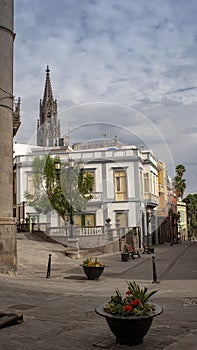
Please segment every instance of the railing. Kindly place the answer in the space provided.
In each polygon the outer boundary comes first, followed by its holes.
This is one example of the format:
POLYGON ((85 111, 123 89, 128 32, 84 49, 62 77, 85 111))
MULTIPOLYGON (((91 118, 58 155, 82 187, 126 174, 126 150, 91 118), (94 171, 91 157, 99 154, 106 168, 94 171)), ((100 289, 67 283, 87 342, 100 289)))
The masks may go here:
POLYGON ((48 227, 46 230, 46 234, 49 236, 68 236, 69 238, 70 232, 69 227, 48 227))
POLYGON ((76 241, 80 249, 85 249, 98 247, 102 247, 115 242, 119 242, 119 250, 122 241, 126 242, 126 236, 130 229, 129 227, 119 227, 111 228, 110 225, 99 226, 91 227, 78 227, 74 226, 73 229, 73 237, 72 235, 73 240, 69 239, 71 238, 70 232, 71 234, 71 229, 70 225, 63 227, 47 227, 45 232, 47 236, 51 238, 57 242, 62 243, 68 246, 75 246, 76 241))
POLYGON ((102 199, 102 197, 103 193, 101 192, 95 192, 91 193, 92 196, 91 201, 101 201, 102 199))
POLYGON ((35 231, 33 230, 38 231, 47 231, 48 228, 50 228, 50 223, 34 223, 33 221, 32 226, 32 230, 35 231))
POLYGON ((51 238, 57 242, 62 243, 70 247, 77 247, 81 249, 86 249, 99 246, 100 245, 102 246, 107 244, 109 240, 107 233, 104 233, 104 227, 75 227, 74 225, 72 232, 72 238, 71 235, 71 229, 70 225, 65 227, 53 227, 48 229, 47 231, 47 235, 51 238))
POLYGON ((158 203, 159 199, 158 195, 155 195, 149 192, 145 192, 147 193, 144 193, 144 200, 158 203))
POLYGON ((103 235, 105 232, 105 227, 103 226, 96 226, 94 227, 77 227, 75 230, 77 236, 80 235, 80 236, 95 235, 103 235))
MULTIPOLYGON (((128 233, 129 229, 128 227, 114 228, 112 229, 105 226, 84 227, 76 227, 75 225, 74 230, 74 234, 76 237, 83 236, 100 236, 106 234, 110 237, 121 237, 128 233)), ((64 227, 47 227, 46 229, 46 233, 48 236, 65 237, 69 237, 70 235, 70 226, 66 226, 64 227)))
MULTIPOLYGON (((105 231, 105 227, 103 226, 97 226, 93 227, 74 227, 74 232, 75 236, 80 236, 97 235, 103 235, 105 231)), ((64 236, 69 237, 70 235, 70 226, 66 226, 64 227, 48 227, 46 231, 46 234, 49 236, 64 236)))

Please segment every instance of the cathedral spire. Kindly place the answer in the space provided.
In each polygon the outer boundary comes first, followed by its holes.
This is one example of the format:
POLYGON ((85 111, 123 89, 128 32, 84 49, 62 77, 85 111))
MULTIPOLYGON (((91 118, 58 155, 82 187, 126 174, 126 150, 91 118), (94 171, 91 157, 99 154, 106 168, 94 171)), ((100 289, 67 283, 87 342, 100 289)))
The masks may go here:
POLYGON ((60 123, 57 117, 57 101, 53 99, 53 95, 52 86, 50 78, 50 70, 47 64, 45 85, 44 89, 43 100, 40 100, 40 111, 39 118, 37 122, 37 146, 56 146, 59 144, 60 134, 60 123))
POLYGON ((43 103, 50 100, 53 100, 53 94, 51 82, 50 77, 50 72, 49 65, 47 65, 46 74, 45 88, 44 90, 43 103))

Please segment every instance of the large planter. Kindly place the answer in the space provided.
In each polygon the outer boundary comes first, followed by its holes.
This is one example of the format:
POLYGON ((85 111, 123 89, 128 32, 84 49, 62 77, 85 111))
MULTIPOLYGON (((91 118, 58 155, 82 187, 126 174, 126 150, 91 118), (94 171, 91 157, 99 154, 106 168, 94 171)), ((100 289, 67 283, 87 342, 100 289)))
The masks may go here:
POLYGON ((121 259, 123 262, 127 262, 128 261, 130 256, 129 257, 129 253, 121 253, 121 259))
POLYGON ((83 267, 83 269, 86 275, 89 280, 95 280, 99 278, 102 274, 104 270, 105 266, 86 266, 82 265, 83 267))
POLYGON ((137 345, 143 342, 143 338, 147 333, 152 323, 154 317, 162 313, 163 309, 158 305, 154 304, 155 310, 147 315, 141 316, 118 316, 110 314, 104 311, 104 305, 101 305, 96 308, 96 313, 106 318, 109 327, 112 332, 116 337, 117 343, 121 344, 130 345, 137 345))

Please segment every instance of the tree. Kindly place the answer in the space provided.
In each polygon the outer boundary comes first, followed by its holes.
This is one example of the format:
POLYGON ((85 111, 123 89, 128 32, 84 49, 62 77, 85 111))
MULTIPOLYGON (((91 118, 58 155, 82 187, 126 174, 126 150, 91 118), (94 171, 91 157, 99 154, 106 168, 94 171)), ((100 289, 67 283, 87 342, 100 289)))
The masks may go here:
POLYGON ((41 213, 45 214, 53 209, 46 193, 44 182, 44 169, 45 165, 46 157, 35 157, 32 166, 32 180, 33 190, 32 192, 26 191, 25 191, 24 195, 27 200, 29 206, 32 206, 39 214, 41 213))
POLYGON ((176 166, 176 172, 177 176, 178 176, 182 177, 186 170, 184 165, 180 164, 176 166))
POLYGON ((187 215, 189 227, 189 235, 192 236, 193 234, 197 234, 197 194, 189 194, 185 199, 184 197, 183 202, 185 202, 187 206, 187 215))
POLYGON ((29 205, 33 207, 39 212, 46 212, 52 209, 56 210, 65 222, 67 218, 74 211, 79 211, 83 209, 86 202, 92 198, 91 192, 92 192, 94 184, 94 179, 92 175, 82 169, 79 169, 79 164, 76 164, 72 171, 68 168, 66 163, 60 164, 60 168, 57 172, 54 164, 61 162, 57 156, 53 158, 49 155, 42 157, 36 157, 33 162, 32 169, 33 184, 35 190, 33 194, 26 192, 25 195, 29 205))
POLYGON ((176 166, 176 175, 174 179, 174 185, 177 197, 183 198, 184 192, 186 188, 186 186, 185 179, 182 178, 184 173, 186 170, 184 166, 180 164, 176 166))

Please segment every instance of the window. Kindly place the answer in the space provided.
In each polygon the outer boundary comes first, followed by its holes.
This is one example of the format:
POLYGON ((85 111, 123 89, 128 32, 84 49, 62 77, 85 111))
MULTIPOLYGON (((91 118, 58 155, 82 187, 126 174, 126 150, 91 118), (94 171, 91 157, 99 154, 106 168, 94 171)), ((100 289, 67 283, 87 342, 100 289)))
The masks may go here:
POLYGON ((155 174, 154 173, 153 182, 153 194, 156 195, 157 191, 156 192, 157 186, 156 187, 157 182, 157 179, 155 174))
POLYGON ((94 228, 95 224, 95 214, 75 214, 74 217, 74 224, 79 227, 88 226, 93 226, 94 228))
POLYGON ((115 196, 116 200, 121 201, 127 200, 127 194, 126 177, 126 172, 122 170, 120 171, 115 171, 115 196))
POLYGON ((143 196, 143 175, 141 169, 140 171, 140 197, 142 200, 143 196))
POLYGON ((88 174, 92 176, 93 180, 93 187, 91 192, 95 192, 95 171, 93 170, 84 169, 85 174, 88 174))
POLYGON ((27 189, 29 194, 34 195, 36 191, 33 181, 33 177, 32 175, 28 175, 27 184, 27 189))
POLYGON ((95 226, 95 215, 93 214, 86 214, 85 217, 85 226, 95 226))
POLYGON ((149 193, 150 192, 149 187, 149 175, 150 174, 146 173, 144 175, 144 191, 145 193, 149 193))
POLYGON ((81 215, 74 214, 73 219, 74 221, 74 225, 76 226, 80 226, 78 227, 82 226, 82 220, 81 215))
POLYGON ((120 227, 127 227, 128 225, 128 216, 127 212, 116 212, 116 220, 119 220, 120 227))

